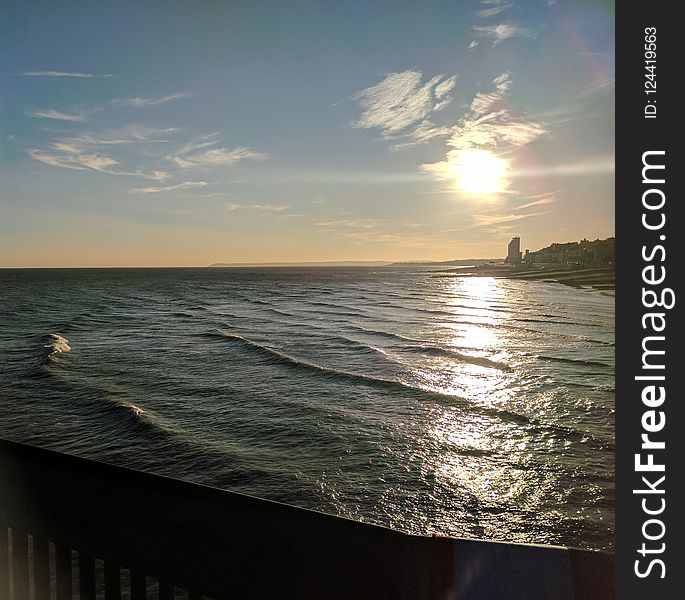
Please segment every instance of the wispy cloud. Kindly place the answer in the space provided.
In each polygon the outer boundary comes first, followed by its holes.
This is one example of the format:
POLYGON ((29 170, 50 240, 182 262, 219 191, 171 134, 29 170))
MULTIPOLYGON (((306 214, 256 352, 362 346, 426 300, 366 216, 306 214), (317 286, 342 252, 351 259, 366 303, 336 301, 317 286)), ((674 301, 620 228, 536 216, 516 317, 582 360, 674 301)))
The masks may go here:
POLYGON ((538 177, 542 175, 547 176, 587 176, 609 174, 613 173, 615 169, 615 159, 614 155, 601 155, 590 157, 582 160, 561 164, 536 167, 535 169, 520 169, 512 172, 512 176, 517 177, 538 177))
POLYGON ((503 100, 511 85, 511 80, 509 72, 504 72, 493 80, 494 90, 490 92, 477 92, 470 106, 470 110, 473 115, 483 115, 490 109, 503 100))
POLYGON ((529 218, 546 215, 549 212, 536 212, 538 213, 518 214, 507 214, 485 215, 474 215, 474 221, 476 226, 483 227, 483 226, 487 227, 499 224, 520 221, 529 218))
POLYGON ((496 45, 508 39, 517 38, 533 38, 537 37, 537 32, 530 28, 520 24, 511 22, 504 22, 499 24, 479 26, 473 26, 473 31, 485 38, 489 39, 496 45))
POLYGON ((450 179, 458 166, 464 162, 464 157, 475 150, 485 149, 498 154, 502 154, 518 147, 528 145, 548 133, 547 127, 544 123, 532 121, 511 113, 504 100, 511 85, 510 73, 503 73, 493 80, 493 90, 486 93, 480 92, 475 95, 468 112, 451 130, 451 135, 447 142, 451 149, 447 152, 445 160, 434 163, 423 164, 420 169, 441 179, 450 179))
POLYGON ((279 213, 289 209, 291 207, 288 205, 260 204, 248 204, 248 205, 233 203, 229 203, 224 206, 224 209, 228 211, 232 211, 244 209, 248 209, 271 212, 275 212, 279 213))
POLYGON ((154 186, 139 188, 133 188, 128 192, 131 193, 145 194, 167 192, 177 190, 203 187, 208 184, 204 181, 186 181, 175 185, 167 186, 154 186))
POLYGON ((452 132, 452 127, 438 126, 427 120, 425 120, 399 139, 402 140, 395 143, 390 148, 395 151, 401 150, 419 145, 425 144, 434 139, 449 136, 452 132))
POLYGON ((154 181, 162 181, 170 177, 170 172, 158 168, 145 171, 140 169, 128 170, 119 168, 126 155, 129 159, 132 152, 139 158, 144 157, 149 160, 149 151, 135 151, 139 145, 147 149, 151 145, 168 143, 167 137, 177 132, 177 128, 155 128, 137 124, 127 126, 100 132, 86 132, 54 139, 43 148, 33 148, 28 151, 29 156, 45 164, 57 167, 79 170, 90 170, 112 175, 136 177, 154 181), (116 152, 123 157, 120 159, 110 156, 111 152, 116 152))
POLYGON ((363 111, 359 119, 352 123, 353 127, 368 129, 379 129, 386 135, 392 135, 424 121, 434 112, 441 110, 450 104, 452 100, 450 93, 454 87, 457 76, 438 75, 423 83, 421 71, 416 70, 408 70, 403 72, 391 73, 380 82, 355 94, 353 98, 357 100, 363 111))
MULTIPOLYGON (((558 198, 552 195, 546 194, 542 194, 540 198, 516 207, 515 206, 514 210, 523 210, 532 207, 537 206, 546 205, 558 202, 558 198)), ((537 196, 533 196, 535 197, 530 197, 530 199, 537 198, 537 196)))
POLYGON ((111 100, 110 104, 114 106, 146 107, 156 106, 173 100, 191 97, 194 94, 186 93, 176 93, 165 96, 156 98, 151 98, 135 97, 111 100))
POLYGON ((53 154, 37 149, 30 149, 26 151, 30 157, 45 164, 58 167, 76 170, 86 170, 86 167, 81 165, 77 162, 72 160, 67 156, 57 154, 53 154))
MULTIPOLYGON (((244 159, 260 160, 266 158, 264 154, 248 148, 240 147, 230 149, 218 146, 221 132, 215 132, 180 145, 176 152, 169 154, 168 144, 177 138, 181 130, 174 127, 160 128, 137 124, 131 124, 126 126, 102 131, 85 132, 75 135, 59 137, 48 142, 41 148, 31 148, 28 152, 30 157, 50 166, 78 170, 88 170, 118 176, 126 176, 161 182, 173 179, 175 170, 197 167, 209 167, 232 165, 244 159), (126 168, 127 164, 141 165, 148 164, 148 168, 126 168), (176 168, 169 168, 171 162, 176 168)), ((157 193, 207 185, 203 182, 185 181, 174 184, 132 188, 131 193, 157 193)))
POLYGON ((136 177, 156 181, 161 181, 169 177, 169 173, 161 170, 154 170, 150 172, 145 172, 140 170, 132 171, 113 169, 122 163, 118 160, 98 152, 85 152, 83 148, 67 142, 56 142, 51 145, 51 150, 33 148, 26 151, 31 158, 51 166, 76 170, 89 170, 111 175, 136 177))
POLYGON ((513 6, 513 2, 511 3, 482 3, 485 4, 491 4, 490 8, 484 8, 476 12, 477 17, 486 18, 499 14, 505 10, 513 6))
POLYGON ((479 45, 479 41, 477 40, 473 40, 469 43, 468 48, 469 50, 473 50, 474 49, 479 45))
POLYGON ((65 113, 55 110, 49 109, 47 110, 38 110, 30 113, 30 116, 37 118, 51 119, 55 120, 77 122, 85 121, 85 115, 79 114, 65 113))
POLYGON ((506 109, 479 116, 462 120, 447 144, 456 149, 464 149, 485 146, 497 147, 510 146, 521 146, 529 144, 548 132, 542 123, 528 121, 523 118, 511 115, 506 109))
POLYGON ((186 144, 175 153, 167 157, 169 161, 182 168, 222 166, 231 166, 243 160, 263 160, 267 158, 267 154, 245 147, 226 148, 222 147, 212 147, 218 145, 219 141, 215 139, 219 132, 204 137, 197 141, 186 144))
POLYGON ((38 149, 29 149, 27 152, 31 158, 52 166, 77 170, 90 170, 112 174, 125 174, 111 171, 110 167, 120 164, 118 161, 110 157, 95 153, 91 154, 79 154, 63 151, 67 148, 56 148, 58 152, 57 154, 38 149))
POLYGON ((96 77, 105 77, 103 78, 115 77, 110 72, 103 75, 97 75, 94 73, 81 73, 70 71, 25 71, 21 74, 27 77, 72 77, 80 79, 92 79, 96 77))
POLYGON ((367 230, 376 229, 380 223, 385 222, 385 219, 380 219, 369 218, 365 219, 346 219, 318 222, 316 226, 331 228, 343 227, 367 230))

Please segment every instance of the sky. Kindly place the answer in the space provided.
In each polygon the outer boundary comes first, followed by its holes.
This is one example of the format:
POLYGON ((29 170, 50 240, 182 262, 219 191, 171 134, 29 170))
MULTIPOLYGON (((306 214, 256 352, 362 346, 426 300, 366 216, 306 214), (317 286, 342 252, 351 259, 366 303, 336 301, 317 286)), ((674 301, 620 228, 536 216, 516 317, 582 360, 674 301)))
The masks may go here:
POLYGON ((388 261, 502 258, 513 235, 532 251, 553 243, 614 235, 614 10, 612 2, 567 0, 520 0, 248 2, 177 1, 23 2, 9 0, 0 9, 0 267, 199 266, 217 262, 388 261))

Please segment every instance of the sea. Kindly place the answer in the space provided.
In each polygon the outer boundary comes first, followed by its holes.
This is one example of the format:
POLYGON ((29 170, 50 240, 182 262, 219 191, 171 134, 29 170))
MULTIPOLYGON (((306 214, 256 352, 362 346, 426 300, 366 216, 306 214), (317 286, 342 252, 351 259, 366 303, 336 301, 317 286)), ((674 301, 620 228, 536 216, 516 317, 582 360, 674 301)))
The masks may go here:
POLYGON ((614 525, 614 298, 589 288, 576 288, 551 282, 473 276, 443 268, 406 265, 401 267, 125 269, 0 269, 0 437, 422 535, 437 535, 612 550, 614 525))

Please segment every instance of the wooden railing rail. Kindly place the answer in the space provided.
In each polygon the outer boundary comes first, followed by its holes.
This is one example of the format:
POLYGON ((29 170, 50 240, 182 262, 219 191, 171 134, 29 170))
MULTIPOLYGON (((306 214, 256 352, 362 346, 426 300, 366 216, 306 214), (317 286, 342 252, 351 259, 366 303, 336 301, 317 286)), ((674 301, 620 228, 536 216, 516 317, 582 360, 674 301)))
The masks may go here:
POLYGON ((315 512, 11 442, 0 440, 0 600, 148 599, 171 600, 177 598, 332 600, 381 599, 477 600, 488 598, 559 600, 600 600, 613 598, 614 556, 595 552, 410 535, 315 512))

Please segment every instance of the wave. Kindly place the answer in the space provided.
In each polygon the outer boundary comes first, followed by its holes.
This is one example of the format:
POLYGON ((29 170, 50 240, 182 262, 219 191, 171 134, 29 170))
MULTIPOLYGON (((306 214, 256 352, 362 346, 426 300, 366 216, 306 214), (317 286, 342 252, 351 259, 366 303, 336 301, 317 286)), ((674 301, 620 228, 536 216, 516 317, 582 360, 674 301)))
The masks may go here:
POLYGON ((465 398, 424 387, 419 387, 403 381, 383 378, 331 368, 299 359, 282 352, 239 335, 218 331, 209 331, 203 334, 207 337, 215 338, 237 343, 278 365, 310 372, 319 376, 337 380, 355 382, 389 391, 401 392, 412 396, 442 403, 447 403, 469 409, 475 408, 484 414, 497 417, 503 420, 526 424, 534 422, 529 417, 506 410, 481 407, 465 398))
POLYGON ((265 308, 262 312, 290 318, 296 316, 291 313, 281 310, 273 308, 265 308))
POLYGON ((134 427, 144 429, 155 435, 170 435, 173 433, 156 418, 139 406, 125 400, 119 400, 109 395, 105 394, 101 408, 115 415, 131 422, 134 427))
POLYGON ((216 330, 204 332, 203 336, 236 343, 249 350, 276 364, 289 368, 308 371, 319 376, 343 382, 347 381, 377 388, 390 392, 397 392, 427 401, 455 406, 468 411, 475 411, 492 418, 528 427, 533 435, 554 434, 562 434, 565 439, 572 439, 591 444, 594 448, 603 449, 612 448, 612 441, 599 438, 566 425, 544 422, 537 418, 502 408, 485 407, 459 396, 424 387, 418 387, 407 382, 376 377, 359 373, 353 373, 319 365, 293 357, 278 350, 238 335, 216 330))
POLYGON ((361 311, 357 312, 353 312, 350 310, 342 310, 330 311, 320 310, 312 308, 303 308, 303 311, 311 314, 324 315, 329 318, 342 317, 370 318, 370 316, 361 311))
POLYGON ((197 315, 195 315, 190 312, 186 310, 178 310, 171 313, 172 318, 173 317, 187 319, 195 319, 197 315))
POLYGON ((540 360, 570 364, 574 365, 589 366, 596 366, 606 368, 614 368, 613 365, 600 361, 580 359, 576 359, 561 357, 556 357, 543 355, 539 355, 536 357, 540 360))
POLYGON ((253 304, 262 305, 269 305, 272 303, 259 299, 251 298, 251 297, 243 295, 242 298, 248 302, 253 304))
POLYGON ((420 354, 426 354, 438 357, 444 357, 456 359, 463 362, 480 366, 498 369, 505 371, 510 371, 511 367, 509 365, 483 357, 473 356, 465 354, 449 349, 436 346, 420 346, 407 346, 401 349, 420 354))
POLYGON ((589 324, 585 323, 571 320, 564 321, 551 318, 542 319, 528 318, 515 318, 514 320, 519 322, 536 323, 552 324, 569 325, 573 325, 586 326, 589 324))
POLYGON ((348 328, 363 334, 387 339, 401 343, 400 350, 456 359, 460 361, 507 371, 512 370, 509 365, 483 357, 476 357, 453 350, 432 345, 422 341, 395 333, 370 329, 358 326, 348 326, 348 328))
POLYGON ((71 351, 72 349, 67 338, 58 333, 53 333, 40 337, 37 349, 37 361, 33 368, 29 371, 29 375, 39 375, 46 366, 56 361, 60 355, 71 351))
POLYGON ((358 332, 364 334, 400 342, 408 342, 416 344, 422 344, 422 342, 420 341, 400 334, 367 328, 355 325, 347 325, 347 328, 358 332))
MULTIPOLYGON (((305 300, 306 303, 313 306, 321 306, 333 309, 341 309, 344 311, 354 311, 355 307, 337 303, 308 300, 305 300)), ((354 300, 364 299, 360 296, 356 296, 354 300)), ((374 299, 370 298, 368 299, 374 302, 374 299)), ((334 314, 339 314, 338 312, 334 314)))

